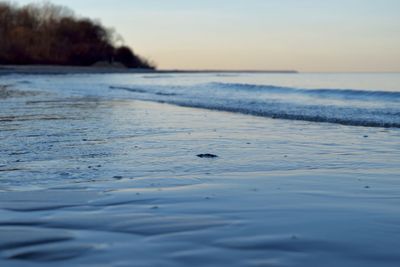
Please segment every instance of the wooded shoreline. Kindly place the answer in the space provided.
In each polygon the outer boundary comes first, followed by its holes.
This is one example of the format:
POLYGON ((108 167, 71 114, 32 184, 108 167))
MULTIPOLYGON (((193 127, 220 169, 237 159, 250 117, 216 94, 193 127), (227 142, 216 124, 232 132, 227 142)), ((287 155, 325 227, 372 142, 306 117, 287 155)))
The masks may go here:
POLYGON ((130 68, 106 67, 96 67, 64 66, 40 65, 0 65, 0 75, 23 74, 35 74, 39 75, 54 74, 90 74, 127 73, 253 73, 290 74, 294 74, 298 73, 297 71, 287 70, 218 70, 156 70, 152 69, 130 68))

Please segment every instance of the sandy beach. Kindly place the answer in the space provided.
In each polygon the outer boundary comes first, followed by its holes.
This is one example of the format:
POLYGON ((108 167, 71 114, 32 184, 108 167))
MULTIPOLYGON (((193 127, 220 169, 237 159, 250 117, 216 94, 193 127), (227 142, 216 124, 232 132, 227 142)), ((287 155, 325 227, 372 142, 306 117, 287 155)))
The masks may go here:
MULTIPOLYGON (((2 79, 8 86, 0 96, 0 266, 11 266, 139 266, 398 266, 399 228, 399 133, 398 129, 350 126, 302 121, 290 121, 123 98, 96 96, 84 92, 68 93, 46 89, 44 84, 57 84, 59 78, 50 76, 37 77, 18 75, 2 79), (198 154, 214 154, 217 158, 200 158, 198 154), (45 82, 36 86, 38 79, 45 82)), ((80 76, 75 77, 80 83, 85 84, 80 76)))

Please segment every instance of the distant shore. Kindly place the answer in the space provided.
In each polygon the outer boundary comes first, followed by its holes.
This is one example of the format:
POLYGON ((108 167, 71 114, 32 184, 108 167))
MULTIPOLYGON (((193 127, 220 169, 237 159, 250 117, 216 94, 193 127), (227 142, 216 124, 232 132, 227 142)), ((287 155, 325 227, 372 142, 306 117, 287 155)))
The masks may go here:
POLYGON ((155 71, 151 69, 126 68, 106 67, 90 67, 68 66, 62 66, 40 65, 23 65, 19 66, 9 65, 11 66, 4 65, 0 65, 0 75, 17 74, 36 74, 40 75, 47 74, 95 74, 120 73, 151 73, 155 71))
POLYGON ((290 70, 154 70, 150 69, 128 68, 104 67, 89 67, 67 66, 58 66, 36 65, 23 65, 19 66, 9 65, 0 65, 0 75, 19 74, 36 74, 40 75, 47 74, 100 74, 117 73, 115 74, 124 73, 273 73, 286 73, 288 74, 292 73, 294 74, 299 72, 290 70))

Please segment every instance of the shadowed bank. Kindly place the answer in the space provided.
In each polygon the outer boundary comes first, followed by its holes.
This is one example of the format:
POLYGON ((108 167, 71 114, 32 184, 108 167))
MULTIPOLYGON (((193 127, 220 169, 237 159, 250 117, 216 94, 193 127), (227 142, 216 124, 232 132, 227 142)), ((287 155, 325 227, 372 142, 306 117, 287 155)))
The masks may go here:
POLYGON ((88 66, 95 64, 99 66, 114 66, 134 68, 154 69, 154 64, 134 53, 129 47, 116 45, 122 39, 114 30, 104 27, 100 22, 85 18, 77 17, 72 10, 66 7, 54 5, 50 3, 32 4, 20 7, 13 4, 0 2, 0 64, 7 65, 27 65, 34 64, 57 65, 88 66))

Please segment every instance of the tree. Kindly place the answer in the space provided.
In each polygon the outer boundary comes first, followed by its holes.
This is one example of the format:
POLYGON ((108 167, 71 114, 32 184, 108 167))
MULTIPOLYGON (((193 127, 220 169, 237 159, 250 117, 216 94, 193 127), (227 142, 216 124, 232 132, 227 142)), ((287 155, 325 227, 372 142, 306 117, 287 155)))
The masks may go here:
POLYGON ((122 46, 115 50, 115 60, 122 63, 124 65, 128 67, 134 67, 145 68, 149 66, 153 68, 152 64, 147 61, 148 60, 143 59, 136 55, 134 53, 129 47, 125 46, 122 46))
POLYGON ((54 5, 48 2, 38 4, 31 4, 20 7, 16 5, 7 3, 0 3, 0 64, 46 64, 69 65, 89 66, 99 61, 107 61, 111 62, 113 58, 130 68, 155 68, 148 61, 134 54, 130 48, 125 46, 117 47, 116 42, 121 39, 113 30, 105 28, 100 22, 75 16, 73 11, 68 8, 62 6, 54 5))

